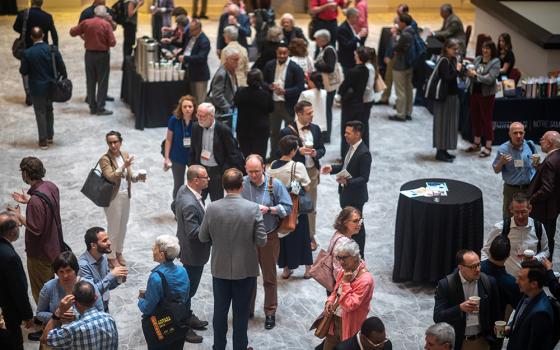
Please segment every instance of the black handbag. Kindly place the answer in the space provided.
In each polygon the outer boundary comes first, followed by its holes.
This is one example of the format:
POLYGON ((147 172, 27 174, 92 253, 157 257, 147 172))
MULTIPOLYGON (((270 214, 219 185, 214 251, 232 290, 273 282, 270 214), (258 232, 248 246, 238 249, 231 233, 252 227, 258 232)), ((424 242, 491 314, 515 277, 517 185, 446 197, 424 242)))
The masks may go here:
POLYGON ((12 53, 15 58, 19 60, 23 57, 24 52, 26 48, 25 40, 26 36, 27 26, 27 22, 29 15, 29 13, 30 9, 26 9, 24 13, 24 17, 23 22, 21 35, 17 38, 14 41, 12 47, 12 53))
POLYGON ((103 176, 101 171, 97 169, 99 162, 98 162, 95 167, 91 169, 85 182, 81 190, 81 192, 95 204, 100 207, 108 207, 110 203, 112 196, 114 184, 110 182, 103 176))
POLYGON ((424 97, 430 100, 441 101, 445 100, 448 94, 448 85, 446 81, 442 79, 439 73, 439 66, 443 60, 447 60, 449 65, 451 62, 447 58, 441 57, 438 61, 432 73, 427 81, 426 81, 424 89, 425 92, 424 97))
POLYGON ((170 295, 168 283, 164 275, 159 271, 155 271, 160 277, 162 281, 164 296, 160 301, 152 315, 142 318, 142 328, 145 339, 149 349, 165 349, 168 345, 186 337, 187 329, 187 313, 185 303, 180 300, 180 295, 170 295))
POLYGON ((72 95, 73 86, 71 81, 67 78, 60 76, 57 71, 56 66, 55 53, 57 49, 54 45, 50 46, 52 61, 53 63, 54 81, 51 91, 50 99, 54 102, 65 102, 71 99, 72 95))
POLYGON ((313 212, 314 210, 313 201, 312 201, 310 193, 305 191, 302 188, 302 190, 299 194, 298 199, 299 203, 298 212, 300 214, 308 214, 313 212))

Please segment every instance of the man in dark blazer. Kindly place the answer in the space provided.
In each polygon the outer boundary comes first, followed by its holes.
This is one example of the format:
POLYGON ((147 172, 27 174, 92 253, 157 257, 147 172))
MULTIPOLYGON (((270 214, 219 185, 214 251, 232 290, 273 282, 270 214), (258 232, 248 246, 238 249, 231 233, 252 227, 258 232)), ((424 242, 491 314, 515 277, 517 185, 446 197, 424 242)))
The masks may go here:
POLYGON ((195 98, 198 105, 206 100, 208 80, 210 80, 210 72, 208 64, 208 56, 211 47, 209 39, 202 30, 202 24, 199 19, 195 19, 190 22, 188 33, 189 40, 185 40, 185 46, 183 51, 184 55, 179 56, 179 60, 182 64, 187 73, 186 75, 188 80, 191 93, 195 98))
POLYGON ((193 165, 197 164, 205 167, 209 177, 210 177, 208 187, 202 192, 204 201, 209 193, 212 202, 222 198, 224 194, 221 182, 224 171, 229 168, 239 168, 243 166, 243 158, 239 151, 237 143, 233 136, 230 128, 219 121, 215 120, 215 109, 213 105, 209 103, 201 103, 197 109, 197 115, 198 121, 193 125, 192 132, 190 156, 190 160, 189 164, 193 165))
POLYGON ((494 278, 480 272, 480 260, 478 254, 469 250, 460 250, 456 256, 458 267, 456 271, 442 279, 438 283, 435 295, 435 302, 433 319, 435 323, 445 322, 451 325, 455 331, 455 345, 454 349, 459 350, 466 346, 470 348, 481 348, 500 349, 501 345, 495 337, 493 329, 495 320, 502 320, 503 316, 499 314, 499 308, 500 302, 498 288, 494 278), (479 303, 469 299, 472 297, 479 297, 479 303))
POLYGON ((337 31, 338 53, 338 58, 343 70, 345 76, 348 70, 349 69, 355 66, 354 51, 360 46, 364 45, 367 34, 367 30, 363 29, 357 32, 354 29, 359 20, 359 11, 355 8, 350 8, 346 10, 346 20, 339 26, 337 31))
POLYGON ((236 76, 236 70, 241 56, 237 49, 229 49, 224 51, 225 61, 217 70, 212 80, 209 94, 212 102, 216 110, 216 116, 232 115, 233 111, 235 94, 238 88, 238 84, 236 76))
POLYGON ((189 294, 189 298, 186 305, 187 307, 188 319, 187 323, 189 327, 187 332, 186 341, 190 343, 201 343, 203 340, 202 336, 196 334, 194 330, 202 330, 208 325, 208 321, 202 321, 192 312, 191 305, 192 299, 196 293, 200 282, 204 266, 208 262, 210 254, 211 242, 203 243, 199 241, 198 235, 205 213, 205 207, 202 198, 202 191, 208 187, 208 182, 209 178, 205 168, 199 165, 191 165, 187 171, 187 183, 178 190, 175 202, 177 227, 177 237, 181 246, 180 255, 180 259, 188 274, 190 283, 189 294))
POLYGON ((6 326, 6 335, 0 338, 0 348, 7 349, 23 350, 23 343, 21 326, 23 320, 27 329, 32 326, 33 312, 31 308, 28 296, 28 284, 21 260, 11 243, 18 239, 20 224, 16 215, 9 212, 2 212, 0 215, 0 286, 0 304, 6 326))
POLYGON ((541 148, 547 155, 543 162, 537 167, 537 171, 529 187, 530 200, 533 208, 531 213, 533 218, 541 221, 544 225, 548 240, 548 244, 550 253, 550 260, 552 260, 555 242, 556 223, 558 215, 560 212, 560 150, 560 133, 553 131, 548 131, 543 136, 540 141, 541 148))
MULTIPOLYGON (((31 30, 33 27, 37 27, 41 28, 44 34, 44 40, 47 44, 49 43, 48 36, 49 32, 54 45, 58 47, 58 35, 54 23, 52 15, 42 10, 41 7, 43 3, 43 0, 32 0, 30 8, 19 12, 14 23, 13 28, 15 32, 22 34, 24 21, 26 14, 27 14, 25 41, 25 47, 29 48, 33 45, 33 41, 31 37, 31 30)), ((26 104, 30 106, 32 104, 28 81, 28 77, 22 74, 22 77, 24 88, 26 95, 26 104)))
POLYGON ((287 135, 294 135, 298 137, 299 149, 293 160, 304 164, 311 181, 309 185, 309 192, 313 202, 314 208, 314 212, 308 214, 311 243, 312 250, 316 249, 317 245, 314 237, 316 232, 316 219, 317 191, 320 175, 320 164, 319 160, 324 156, 326 152, 320 127, 312 122, 313 118, 313 107, 311 103, 307 101, 300 101, 295 105, 296 120, 280 131, 280 139, 287 135))
POLYGON ((287 124, 293 121, 294 117, 294 107, 298 100, 300 94, 304 89, 305 80, 303 71, 296 63, 288 60, 289 52, 286 42, 281 42, 276 50, 276 59, 266 63, 263 72, 264 83, 268 89, 272 92, 273 110, 269 117, 270 125, 270 139, 271 149, 270 158, 277 159, 278 149, 279 133, 281 128, 282 120, 287 124))
POLYGON ((214 300, 214 314, 213 319, 214 339, 213 350, 226 350, 229 306, 233 306, 233 349, 247 349, 248 342, 247 331, 249 315, 249 307, 253 289, 256 288, 256 278, 259 273, 259 267, 256 246, 263 247, 267 241, 267 236, 261 212, 258 204, 244 199, 241 195, 243 187, 243 173, 237 169, 227 169, 222 179, 223 187, 227 193, 226 197, 207 206, 205 215, 199 233, 199 241, 212 243, 211 266, 214 300))
POLYGON ((457 53, 464 55, 466 52, 466 37, 464 27, 462 22, 458 16, 454 14, 452 6, 449 4, 443 4, 440 8, 440 14, 444 21, 442 27, 439 31, 435 31, 432 35, 436 37, 443 42, 450 38, 456 38, 459 42, 460 49, 457 53))
MULTIPOLYGON (((50 97, 50 90, 55 79, 54 75, 51 48, 48 44, 43 41, 43 32, 41 28, 34 26, 31 30, 31 36, 34 42, 33 46, 25 50, 24 54, 21 61, 20 72, 23 75, 28 76, 29 82, 29 89, 38 127, 39 145, 40 149, 47 149, 49 143, 53 143, 54 129, 54 119, 52 101, 50 97)), ((67 76, 65 65, 58 50, 53 47, 54 55, 57 72, 63 77, 67 76)))
MULTIPOLYGON (((346 141, 350 147, 345 156, 342 164, 324 166, 320 171, 324 174, 336 174, 337 181, 339 184, 338 190, 341 209, 347 206, 352 206, 359 210, 364 217, 363 209, 364 205, 369 199, 367 185, 369 178, 372 159, 371 153, 362 140, 362 136, 364 125, 359 121, 350 121, 346 123, 344 136, 346 141), (343 176, 343 169, 350 175, 348 176, 343 176)), ((359 244, 361 257, 364 258, 365 237, 366 239, 365 226, 362 222, 360 232, 352 237, 359 244)))
POLYGON ((386 336, 385 326, 382 321, 377 317, 373 316, 366 319, 362 324, 360 331, 352 337, 338 344, 334 349, 337 350, 362 350, 366 349, 385 350, 392 350, 392 343, 386 336))
POLYGON ((217 56, 220 57, 221 51, 226 45, 223 35, 224 30, 228 25, 232 25, 238 28, 238 41, 243 47, 248 48, 248 43, 246 39, 251 37, 251 28, 249 18, 246 14, 241 13, 238 5, 232 3, 227 6, 227 11, 220 16, 219 21, 219 26, 217 36, 217 56))
POLYGON ((518 305, 513 319, 506 329, 506 333, 509 337, 507 350, 520 350, 535 349, 550 350, 554 349, 555 345, 552 337, 554 321, 554 314, 549 300, 543 289, 546 278, 545 268, 536 260, 523 262, 517 280, 521 292, 525 294, 518 305))

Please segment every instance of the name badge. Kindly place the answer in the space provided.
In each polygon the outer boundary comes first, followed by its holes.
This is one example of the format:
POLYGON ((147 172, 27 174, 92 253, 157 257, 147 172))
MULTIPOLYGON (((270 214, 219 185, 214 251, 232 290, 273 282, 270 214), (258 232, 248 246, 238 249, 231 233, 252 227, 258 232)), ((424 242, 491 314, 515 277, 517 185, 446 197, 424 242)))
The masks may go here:
POLYGON ((183 140, 183 146, 186 147, 190 147, 191 145, 191 138, 189 137, 184 137, 183 140))
POLYGON ((466 327, 475 326, 479 325, 479 321, 478 314, 474 314, 468 313, 466 319, 466 327))
POLYGON ((206 150, 202 150, 201 154, 201 158, 205 160, 209 160, 212 154, 210 151, 206 150))
POLYGON ((517 160, 514 160, 514 167, 517 168, 523 168, 524 166, 524 161, 521 159, 517 160))

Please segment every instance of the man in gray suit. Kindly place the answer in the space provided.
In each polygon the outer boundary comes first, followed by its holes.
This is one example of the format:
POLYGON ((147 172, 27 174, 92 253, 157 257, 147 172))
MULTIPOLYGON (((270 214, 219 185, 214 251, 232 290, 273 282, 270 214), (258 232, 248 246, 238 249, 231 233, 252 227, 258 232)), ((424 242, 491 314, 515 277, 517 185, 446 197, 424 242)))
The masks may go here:
POLYGON ((248 344, 247 331, 250 300, 259 270, 256 246, 265 246, 267 238, 262 215, 258 204, 247 200, 240 196, 243 189, 243 174, 238 169, 230 168, 224 172, 222 179, 222 185, 227 194, 224 198, 209 204, 200 229, 199 236, 201 242, 212 242, 211 271, 213 278, 214 310, 213 322, 214 338, 213 350, 224 350, 227 344, 228 316, 229 309, 231 303, 233 310, 233 350, 246 349, 248 344))
POLYGON ((194 330, 204 330, 208 323, 199 319, 192 311, 191 306, 191 301, 197 291, 201 278, 204 266, 209 260, 211 243, 200 243, 198 236, 201 224, 203 220, 205 212, 204 202, 202 198, 202 191, 208 187, 209 178, 206 169, 200 165, 191 165, 187 171, 187 183, 178 190, 175 202, 177 226, 177 235, 181 248, 180 259, 188 274, 190 282, 189 297, 187 304, 188 321, 189 329, 187 332, 186 341, 190 343, 202 343, 203 337, 195 333, 194 330))
POLYGON ((234 106, 234 96, 237 90, 238 85, 236 76, 236 72, 240 59, 240 53, 237 49, 233 48, 224 52, 224 62, 215 73, 211 83, 210 94, 212 103, 216 110, 216 116, 221 116, 231 114, 234 106))
POLYGON ((449 38, 456 38, 459 42, 460 48, 459 53, 465 56, 466 50, 466 37, 463 24, 459 17, 453 13, 453 7, 449 4, 443 4, 440 8, 440 14, 444 21, 441 30, 435 32, 432 34, 443 42, 449 38))

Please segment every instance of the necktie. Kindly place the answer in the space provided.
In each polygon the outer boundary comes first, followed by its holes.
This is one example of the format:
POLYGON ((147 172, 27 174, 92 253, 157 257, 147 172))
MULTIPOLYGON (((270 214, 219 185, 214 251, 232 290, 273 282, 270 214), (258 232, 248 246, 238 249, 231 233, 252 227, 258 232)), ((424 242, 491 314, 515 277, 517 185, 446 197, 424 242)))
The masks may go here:
POLYGON ((352 156, 354 150, 353 146, 351 146, 348 151, 345 158, 343 165, 343 169, 346 169, 349 162, 352 156))
POLYGON ((302 128, 300 129, 305 130, 310 130, 310 125, 305 125, 307 126, 302 126, 302 128))

